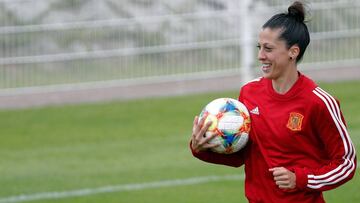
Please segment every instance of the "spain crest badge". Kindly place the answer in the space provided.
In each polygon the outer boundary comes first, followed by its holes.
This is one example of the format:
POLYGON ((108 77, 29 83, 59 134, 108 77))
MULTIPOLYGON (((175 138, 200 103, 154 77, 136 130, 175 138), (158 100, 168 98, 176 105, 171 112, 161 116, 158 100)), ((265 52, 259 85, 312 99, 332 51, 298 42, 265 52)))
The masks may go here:
POLYGON ((302 114, 295 112, 291 112, 289 118, 287 125, 288 128, 293 131, 300 131, 302 126, 302 122, 304 117, 302 114))

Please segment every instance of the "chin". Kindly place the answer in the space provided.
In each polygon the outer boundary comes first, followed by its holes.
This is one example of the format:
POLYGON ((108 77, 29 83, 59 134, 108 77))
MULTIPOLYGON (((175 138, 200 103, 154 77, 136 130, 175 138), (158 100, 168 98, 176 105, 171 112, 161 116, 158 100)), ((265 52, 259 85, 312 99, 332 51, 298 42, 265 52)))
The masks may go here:
POLYGON ((271 73, 268 73, 262 72, 262 75, 264 78, 271 79, 273 78, 271 73))

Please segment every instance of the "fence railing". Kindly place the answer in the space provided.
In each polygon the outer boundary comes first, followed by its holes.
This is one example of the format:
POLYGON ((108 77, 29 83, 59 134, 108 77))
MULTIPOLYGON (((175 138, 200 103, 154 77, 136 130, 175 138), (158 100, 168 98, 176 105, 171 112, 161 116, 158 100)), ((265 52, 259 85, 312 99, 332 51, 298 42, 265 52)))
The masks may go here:
MULTIPOLYGON (((91 4, 85 1, 35 0, 16 0, 10 1, 2 0, 0 4, 0 90, 52 86, 68 84, 81 84, 91 86, 108 81, 112 83, 134 82, 152 78, 156 80, 168 77, 186 77, 190 75, 227 74, 239 73, 243 65, 242 53, 247 51, 244 47, 242 24, 243 17, 240 3, 236 0, 226 1, 183 1, 179 2, 175 1, 169 6, 169 1, 159 1, 137 5, 129 0, 127 4, 116 1, 95 1, 91 4), (24 3, 35 6, 34 10, 22 8, 24 3), (112 14, 102 16, 104 9, 112 12, 112 14)), ((311 43, 305 55, 302 64, 316 68, 339 67, 347 63, 360 67, 360 3, 354 0, 324 1, 317 0, 311 2, 311 20, 308 24, 311 34, 311 43)), ((251 16, 246 17, 251 23, 254 34, 248 43, 256 45, 256 32, 268 17, 279 11, 286 10, 289 1, 265 1, 256 1, 249 7, 251 16)), ((251 49, 252 55, 256 56, 256 49, 251 49)), ((256 57, 252 66, 256 66, 256 57)))

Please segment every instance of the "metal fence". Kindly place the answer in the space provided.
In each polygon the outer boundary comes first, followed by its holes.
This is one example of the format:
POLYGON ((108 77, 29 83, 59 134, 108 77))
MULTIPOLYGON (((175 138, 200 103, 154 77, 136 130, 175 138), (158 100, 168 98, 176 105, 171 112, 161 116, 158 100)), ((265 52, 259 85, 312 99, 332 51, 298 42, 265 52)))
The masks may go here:
MULTIPOLYGON (((255 49, 258 31, 267 18, 279 11, 286 11, 290 1, 272 1, 205 0, 199 1, 183 0, 169 1, 125 0, 119 1, 111 0, 0 0, 0 91, 8 91, 52 86, 55 88, 65 84, 91 86, 103 83, 135 83, 144 80, 159 80, 170 77, 180 78, 193 76, 204 77, 215 74, 247 73, 240 70, 246 70, 244 66, 257 66, 255 49)), ((308 3, 311 18, 308 24, 312 40, 301 64, 306 68, 324 68, 339 67, 348 64, 360 67, 360 2, 355 0, 318 0, 308 3)), ((251 69, 249 75, 255 70, 251 69)))

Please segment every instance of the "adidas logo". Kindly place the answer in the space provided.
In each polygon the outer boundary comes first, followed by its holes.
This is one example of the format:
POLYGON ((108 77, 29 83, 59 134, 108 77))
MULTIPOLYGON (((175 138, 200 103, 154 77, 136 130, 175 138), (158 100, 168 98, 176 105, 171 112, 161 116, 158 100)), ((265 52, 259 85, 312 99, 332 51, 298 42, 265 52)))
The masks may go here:
POLYGON ((259 109, 260 108, 256 107, 250 111, 250 113, 258 115, 260 114, 259 109))

